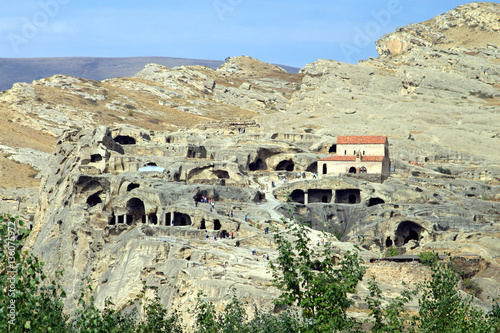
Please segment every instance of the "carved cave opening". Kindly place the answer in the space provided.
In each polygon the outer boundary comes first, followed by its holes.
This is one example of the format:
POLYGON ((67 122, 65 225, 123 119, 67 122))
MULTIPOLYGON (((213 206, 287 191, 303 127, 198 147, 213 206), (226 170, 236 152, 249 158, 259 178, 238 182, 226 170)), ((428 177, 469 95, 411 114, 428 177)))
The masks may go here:
POLYGON ((191 225, 191 219, 189 215, 182 213, 175 213, 174 215, 173 224, 171 225, 176 226, 186 226, 191 225))
POLYGON ((331 153, 336 153, 337 151, 337 146, 338 145, 334 144, 329 148, 328 152, 331 153))
POLYGON ((276 168, 277 171, 281 170, 290 171, 294 171, 294 164, 293 160, 284 160, 280 162, 279 162, 276 168))
POLYGON ((214 222, 214 230, 220 230, 221 228, 221 224, 219 220, 217 219, 215 219, 214 222))
POLYGON ((376 197, 372 198, 370 198, 368 202, 368 207, 369 207, 381 204, 385 204, 385 201, 383 199, 376 197))
POLYGON ((148 220, 150 224, 157 225, 158 223, 158 219, 156 214, 154 213, 152 213, 148 215, 148 220))
POLYGON ((333 191, 330 189, 309 189, 308 192, 308 202, 311 203, 329 203, 332 201, 333 191))
POLYGON ((291 201, 299 203, 304 204, 305 200, 304 190, 297 189, 293 191, 292 192, 290 195, 289 201, 291 201))
POLYGON ((388 248, 393 245, 393 241, 392 241, 391 237, 387 237, 385 242, 386 248, 388 248))
POLYGON ((213 172, 215 176, 219 179, 229 179, 230 177, 229 178, 229 173, 227 171, 223 170, 218 170, 213 172))
POLYGON ((200 223, 200 229, 205 230, 206 228, 206 222, 204 218, 203 218, 200 223))
POLYGON ((115 136, 114 141, 122 145, 131 145, 136 144, 136 140, 132 137, 128 136, 124 136, 120 135, 116 137, 115 136))
POLYGON ((317 172, 317 161, 316 161, 312 163, 307 167, 306 172, 310 172, 315 173, 317 172))
POLYGON ((348 204, 356 204, 361 202, 360 190, 358 189, 343 189, 341 190, 336 190, 335 193, 335 203, 348 204))
POLYGON ((129 192, 136 188, 138 188, 141 186, 138 184, 134 183, 130 183, 127 187, 127 192, 129 192))
POLYGON ((265 162, 260 158, 259 158, 254 162, 249 164, 249 171, 267 170, 267 166, 265 162))
POLYGON ((398 226, 396 233, 395 245, 399 247, 402 246, 412 240, 419 242, 421 238, 420 234, 423 228, 423 227, 416 223, 411 221, 402 221, 398 226))
POLYGON ((140 221, 144 223, 145 223, 145 209, 143 201, 137 198, 133 198, 128 201, 126 206, 127 216, 127 224, 131 225, 140 221))
POLYGON ((158 165, 154 162, 149 162, 145 165, 148 166, 156 166, 158 165))
POLYGON ((90 160, 90 162, 94 163, 97 162, 102 161, 103 158, 102 157, 100 154, 92 154, 90 160))
POLYGON ((93 207, 97 205, 98 204, 102 203, 102 201, 99 195, 101 193, 99 192, 88 197, 87 201, 87 205, 88 203, 89 207, 93 207))

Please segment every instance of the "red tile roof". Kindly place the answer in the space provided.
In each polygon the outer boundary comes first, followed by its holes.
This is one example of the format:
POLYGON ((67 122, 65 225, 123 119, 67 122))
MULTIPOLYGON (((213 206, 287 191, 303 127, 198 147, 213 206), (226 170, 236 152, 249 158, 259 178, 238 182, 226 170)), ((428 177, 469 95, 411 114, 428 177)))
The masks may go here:
MULTIPOLYGON (((318 160, 321 161, 356 161, 356 156, 352 155, 348 155, 344 156, 340 155, 333 155, 335 156, 331 156, 324 158, 318 160)), ((385 156, 361 156, 361 161, 364 162, 382 162, 384 157, 385 156)))
POLYGON ((338 136, 337 139, 337 144, 383 144, 386 142, 387 138, 386 136, 338 136))
POLYGON ((361 161, 366 162, 382 162, 384 158, 384 156, 362 156, 361 161))
POLYGON ((344 156, 334 155, 335 156, 331 156, 324 158, 320 159, 319 161, 355 161, 356 159, 357 158, 353 155, 344 156))

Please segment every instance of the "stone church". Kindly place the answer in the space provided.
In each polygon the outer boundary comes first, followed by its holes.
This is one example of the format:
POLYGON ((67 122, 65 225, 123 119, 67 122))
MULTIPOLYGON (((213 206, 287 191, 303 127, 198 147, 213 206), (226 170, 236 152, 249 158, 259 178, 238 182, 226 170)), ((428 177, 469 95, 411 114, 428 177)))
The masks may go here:
POLYGON ((339 136, 335 147, 336 155, 331 156, 324 158, 318 160, 317 169, 319 174, 330 175, 339 175, 348 173, 361 174, 380 174, 383 178, 387 178, 390 173, 390 164, 388 140, 386 136, 339 136))

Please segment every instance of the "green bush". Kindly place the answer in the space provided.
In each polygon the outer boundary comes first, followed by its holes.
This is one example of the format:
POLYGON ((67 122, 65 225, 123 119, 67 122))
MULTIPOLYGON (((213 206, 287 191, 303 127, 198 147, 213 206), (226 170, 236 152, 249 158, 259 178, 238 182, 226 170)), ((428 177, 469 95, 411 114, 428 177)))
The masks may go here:
POLYGON ((431 251, 424 251, 420 253, 419 252, 418 256, 420 260, 420 263, 427 266, 433 266, 439 261, 439 257, 438 253, 431 251))
POLYGON ((450 175, 451 175, 451 170, 447 168, 439 167, 438 167, 434 170, 441 173, 443 174, 450 175))
POLYGON ((399 253, 398 248, 394 246, 390 246, 386 251, 384 255, 385 258, 390 257, 397 256, 399 253))

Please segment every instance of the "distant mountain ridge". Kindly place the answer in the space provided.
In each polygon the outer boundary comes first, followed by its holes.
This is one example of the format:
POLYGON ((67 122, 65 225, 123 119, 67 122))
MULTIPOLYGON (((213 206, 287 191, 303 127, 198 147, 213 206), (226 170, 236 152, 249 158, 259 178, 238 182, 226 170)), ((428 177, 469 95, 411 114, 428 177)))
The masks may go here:
MULTIPOLYGON (((0 58, 0 92, 12 88, 13 83, 20 82, 32 83, 33 80, 37 80, 59 74, 94 80, 101 80, 122 77, 127 77, 132 76, 143 69, 146 64, 151 63, 159 64, 170 68, 178 66, 203 65, 215 69, 224 63, 224 61, 167 57, 112 57, 108 58, 104 57, 54 57, 50 58, 0 58)), ((289 72, 296 73, 300 69, 288 66, 280 66, 289 72)))

